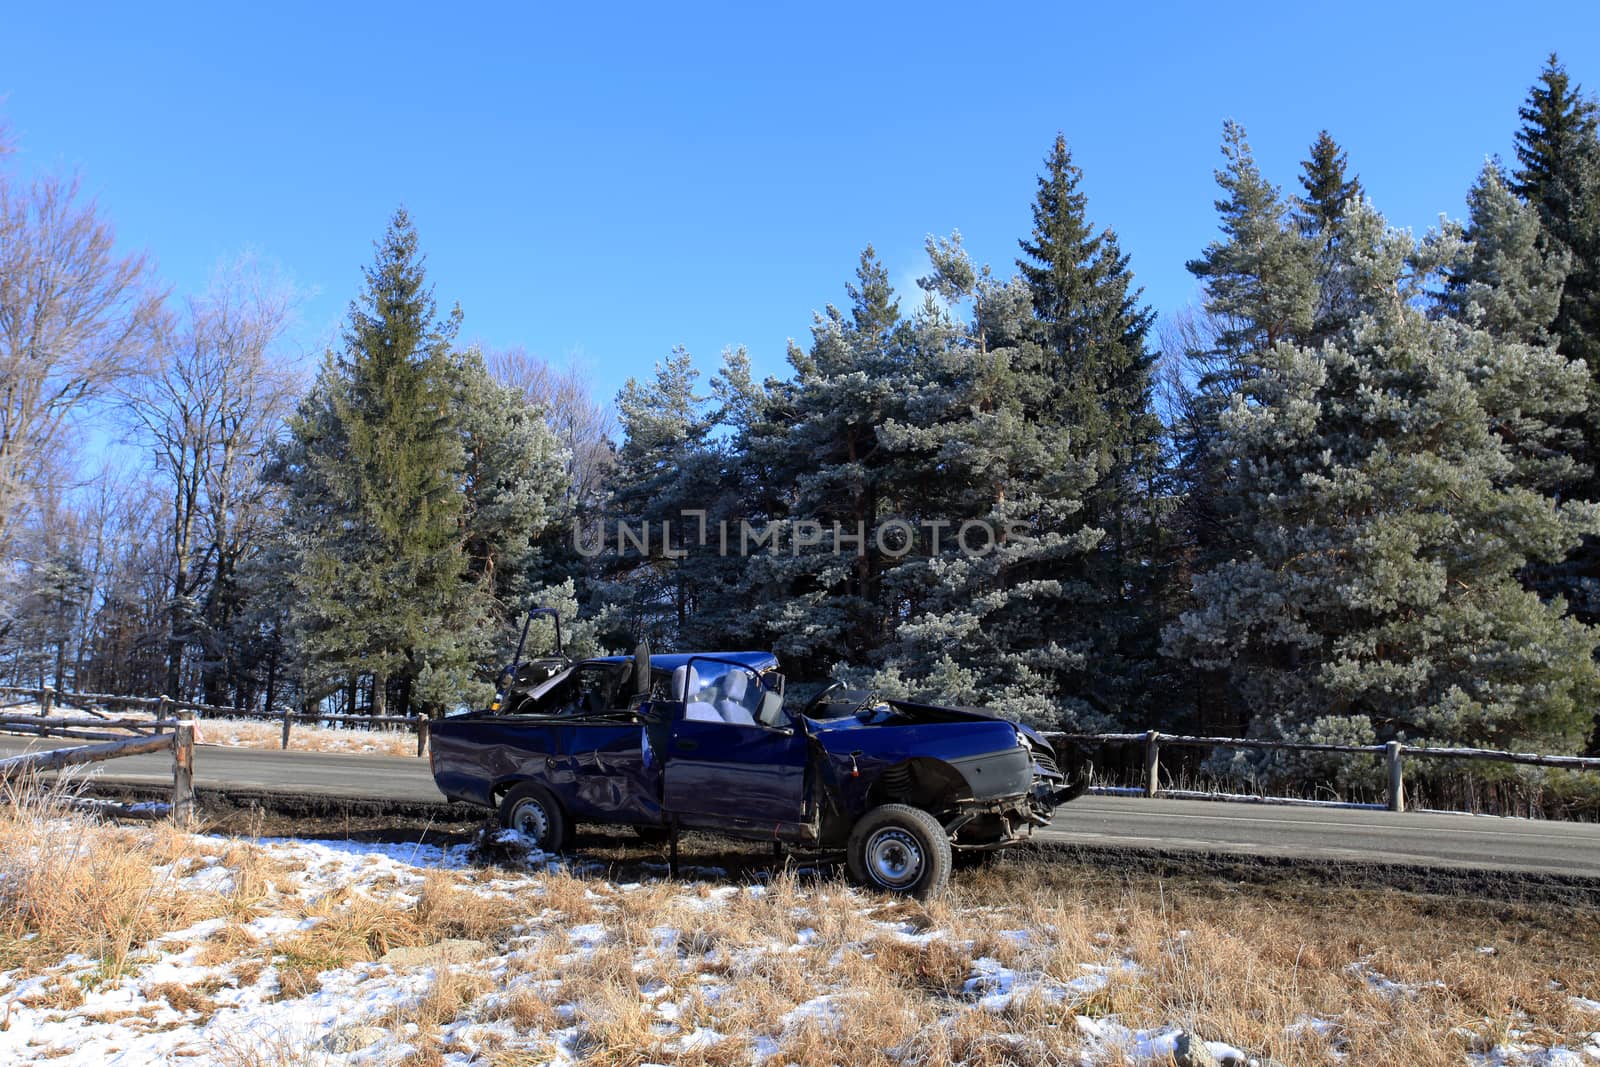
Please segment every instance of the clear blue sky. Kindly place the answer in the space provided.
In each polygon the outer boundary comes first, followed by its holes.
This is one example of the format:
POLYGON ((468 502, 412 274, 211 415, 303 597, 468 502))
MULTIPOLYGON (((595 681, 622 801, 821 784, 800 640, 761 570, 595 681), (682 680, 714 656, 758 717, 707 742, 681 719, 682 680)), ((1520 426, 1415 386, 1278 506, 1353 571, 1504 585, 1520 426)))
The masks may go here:
POLYGON ((1245 122, 1266 173, 1287 186, 1316 131, 1327 126, 1390 221, 1420 230, 1454 213, 1486 153, 1510 154, 1517 107, 1552 47, 1587 88, 1600 88, 1600 4, 1497 4, 1265 4, 1246 14, 1209 4, 912 5, 658 5, 630 8, 323 3, 7 5, 0 95, 25 168, 78 168, 129 247, 148 249, 176 292, 200 289, 215 264, 253 248, 310 290, 294 340, 314 352, 333 337, 376 238, 400 202, 413 212, 442 305, 462 303, 466 338, 587 362, 604 397, 681 342, 710 370, 724 345, 747 344, 761 373, 782 373, 786 338, 806 338, 812 310, 839 299, 860 248, 874 242, 899 285, 917 276, 924 236, 960 228, 975 256, 1009 272, 1042 159, 1058 128, 1070 139, 1096 221, 1116 227, 1150 302, 1167 314, 1195 295, 1183 266, 1215 233, 1213 172, 1223 118, 1245 122))

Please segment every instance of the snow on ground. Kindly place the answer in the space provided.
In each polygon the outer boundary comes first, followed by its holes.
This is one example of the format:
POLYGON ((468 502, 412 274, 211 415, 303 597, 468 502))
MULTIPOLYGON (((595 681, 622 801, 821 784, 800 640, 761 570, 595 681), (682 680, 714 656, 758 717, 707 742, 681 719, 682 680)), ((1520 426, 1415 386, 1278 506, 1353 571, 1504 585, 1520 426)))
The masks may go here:
MULTIPOLYGON (((597 965, 621 952, 640 976, 665 965, 666 973, 638 982, 638 1011, 669 1062, 713 1048, 736 1036, 745 1042, 750 1064, 783 1063, 784 1042, 799 1034, 838 1033, 865 1007, 865 991, 826 987, 765 1023, 764 1032, 723 1033, 714 1009, 740 975, 762 975, 765 962, 827 945, 820 907, 792 925, 733 946, 689 927, 737 907, 759 907, 767 887, 747 885, 566 880, 562 922, 553 921, 560 870, 549 857, 533 855, 529 871, 475 870, 469 848, 264 838, 242 850, 232 838, 195 835, 182 857, 154 869, 158 883, 188 893, 217 895, 236 904, 230 914, 182 925, 138 948, 126 973, 107 975, 100 961, 77 954, 34 974, 0 971, 0 1064, 46 1062, 67 1067, 133 1067, 162 1062, 229 1067, 246 1064, 399 1064, 433 1039, 446 1065, 497 1062, 568 1064, 594 1059, 593 990, 568 998, 553 969, 597 965), (515 905, 519 920, 494 944, 460 939, 408 957, 389 950, 376 959, 317 968, 313 984, 293 979, 290 955, 315 952, 339 908, 364 899, 416 907, 437 871, 451 872, 459 891, 515 905), (631 894, 658 894, 677 925, 616 924, 631 894), (463 990, 426 1032, 425 1013, 451 981, 463 990), (241 854, 253 849, 271 875, 247 872, 241 854), (521 1019, 511 1004, 530 995, 541 1008, 521 1019), (230 935, 249 948, 237 954, 214 951, 230 935)), ((1107 934, 1104 954, 1054 976, 979 954, 947 1001, 941 1025, 983 1018, 1003 1043, 1030 1040, 1006 1030, 1013 1012, 1048 1009, 1071 1034, 1081 1065, 1169 1062, 1185 1034, 1176 1026, 1136 1029, 1086 1002, 1141 972, 1107 934)), ((949 932, 889 918, 882 899, 845 893, 868 934, 833 953, 884 951, 885 944, 917 953, 948 942, 949 932)), ((1467 1059, 1484 1067, 1519 1064, 1565 1067, 1600 1065, 1600 1031, 1582 1048, 1543 1048, 1511 1029, 1496 1046, 1467 1059)), ((1385 998, 1414 998, 1420 990, 1389 979, 1362 959, 1348 969, 1385 998)), ((1337 1059, 1337 1023, 1304 1015, 1284 1031, 1316 1035, 1337 1059)), ((1229 1043, 1204 1041, 1216 1061, 1242 1067, 1259 1061, 1229 1043)), ((1021 950, 1049 932, 1000 927, 994 937, 1021 950)), ((1600 1015, 1600 1002, 1574 997, 1573 1007, 1600 1015)))

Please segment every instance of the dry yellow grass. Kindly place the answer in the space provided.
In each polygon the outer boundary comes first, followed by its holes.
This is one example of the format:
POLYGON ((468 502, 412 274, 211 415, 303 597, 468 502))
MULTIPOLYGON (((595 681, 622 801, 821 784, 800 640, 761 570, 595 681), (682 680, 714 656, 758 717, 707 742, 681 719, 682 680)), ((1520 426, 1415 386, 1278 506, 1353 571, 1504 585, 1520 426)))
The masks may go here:
POLYGON ((31 789, 25 783, 12 785, 0 809, 0 970, 16 966, 33 972, 73 952, 98 960, 102 979, 126 974, 134 951, 160 933, 183 928, 218 914, 227 906, 221 893, 180 890, 179 865, 188 858, 191 840, 167 827, 138 830, 102 826, 63 807, 59 794, 31 789))
MULTIPOLYGON (((416 757, 416 739, 414 733, 380 729, 349 729, 297 724, 291 728, 290 751, 310 751, 416 757)), ((197 723, 199 744, 276 750, 281 747, 281 724, 268 721, 224 719, 202 719, 197 723)))
POLYGON ((162 933, 220 919, 194 951, 195 964, 219 971, 203 985, 148 984, 143 991, 203 1024, 224 988, 249 986, 270 965, 283 1001, 314 993, 327 973, 378 960, 390 949, 464 938, 485 943, 484 960, 432 965, 417 993, 371 1023, 400 1036, 418 1066, 456 1056, 512 1066, 566 1056, 588 1065, 790 1063, 810 1065, 999 1065, 1136 1062, 1104 1034, 1189 1032, 1289 1066, 1337 1064, 1445 1065, 1505 1042, 1582 1048, 1600 1020, 1574 997, 1600 998, 1600 916, 1574 907, 1515 905, 1288 883, 1248 887, 1199 876, 1167 880, 1071 865, 1005 861, 962 877, 946 895, 924 903, 877 897, 781 871, 760 887, 658 881, 630 887, 578 875, 400 869, 343 884, 315 880, 291 850, 196 838, 162 826, 131 829, 99 825, 19 795, 0 811, 0 967, 52 975, 34 988, 35 1006, 81 1011, 86 987, 135 973, 162 933), (310 928, 263 935, 248 926, 258 915, 316 922, 310 928), (87 980, 49 971, 71 952, 101 961, 87 980))

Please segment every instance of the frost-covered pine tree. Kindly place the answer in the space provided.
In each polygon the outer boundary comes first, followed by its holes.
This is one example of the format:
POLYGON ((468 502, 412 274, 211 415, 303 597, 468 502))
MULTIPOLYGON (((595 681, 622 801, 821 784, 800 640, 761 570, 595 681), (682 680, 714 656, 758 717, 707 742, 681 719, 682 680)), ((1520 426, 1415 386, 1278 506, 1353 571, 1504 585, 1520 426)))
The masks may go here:
POLYGON ((1598 632, 1570 617, 1562 600, 1543 601, 1517 578, 1529 562, 1558 560, 1600 524, 1594 505, 1556 501, 1524 483, 1505 427, 1512 418, 1561 420, 1584 405, 1586 369, 1549 349, 1501 337, 1470 322, 1430 318, 1417 306, 1421 280, 1409 269, 1417 248, 1363 202, 1340 222, 1339 245, 1363 311, 1345 335, 1316 349, 1281 342, 1261 352, 1259 371, 1234 394, 1213 447, 1243 538, 1240 551, 1195 577, 1193 606, 1167 632, 1167 649, 1197 667, 1227 672, 1251 713, 1251 733, 1308 740, 1388 740, 1570 751, 1582 743, 1600 685, 1594 661, 1598 632))
MULTIPOLYGON (((1422 269, 1437 270, 1441 281, 1435 299, 1436 311, 1505 340, 1552 348, 1556 339, 1549 329, 1557 313, 1570 258, 1563 250, 1552 247, 1533 207, 1516 198, 1495 160, 1489 160, 1468 195, 1468 219, 1465 225, 1449 221, 1428 237, 1419 251, 1422 269)), ((1589 413, 1583 407, 1565 419, 1552 419, 1547 411, 1506 410, 1498 426, 1523 484, 1546 492, 1567 491, 1588 474, 1583 462, 1582 423, 1589 413)), ((1557 579, 1543 565, 1534 567, 1538 586, 1547 594, 1571 592, 1565 579, 1557 579)))
MULTIPOLYGON (((1308 340, 1315 323, 1320 296, 1317 242, 1293 222, 1290 202, 1261 174, 1242 125, 1226 122, 1221 150, 1226 164, 1214 173, 1221 193, 1215 203, 1221 232, 1187 268, 1205 286, 1200 328, 1184 345, 1178 409, 1173 432, 1177 479, 1184 492, 1181 524, 1187 535, 1186 560, 1190 567, 1203 568, 1229 556, 1246 530, 1223 488, 1224 475, 1215 446, 1230 398, 1258 375, 1261 361, 1279 342, 1308 340)), ((1332 233, 1321 247, 1332 248, 1332 233)))
POLYGON ((1571 254, 1554 244, 1543 229, 1537 208, 1516 197, 1497 161, 1486 161, 1468 195, 1467 224, 1447 223, 1430 242, 1441 262, 1443 284, 1437 300, 1442 311, 1459 320, 1473 323, 1499 337, 1547 346, 1555 341, 1551 328, 1559 310, 1563 288, 1571 263, 1571 254))
POLYGON ((908 391, 902 416, 883 425, 880 437, 891 459, 904 517, 917 524, 940 523, 941 538, 886 568, 880 584, 897 617, 891 636, 863 678, 880 691, 988 706, 1033 724, 1105 725, 1111 721, 1091 684, 1094 651, 1101 631, 1096 613, 1109 610, 1106 590, 1094 586, 1084 558, 1099 546, 1105 531, 1085 523, 1084 499, 1103 475, 1096 455, 1085 456, 1059 422, 1041 417, 1027 371, 1048 357, 1039 350, 1032 288, 1019 277, 1003 283, 973 268, 955 238, 928 244, 934 272, 923 284, 942 301, 924 301, 906 336, 908 391), (970 302, 972 317, 960 322, 945 308, 970 302))
POLYGON ((770 384, 739 445, 748 452, 745 482, 753 492, 750 521, 776 538, 777 550, 755 549, 747 560, 747 600, 757 632, 767 635, 798 677, 822 677, 839 664, 867 664, 891 633, 894 621, 880 585, 886 558, 872 546, 876 528, 900 515, 902 497, 894 483, 879 428, 897 417, 912 385, 906 378, 905 329, 897 297, 872 246, 861 254, 853 282, 847 284, 848 310, 830 304, 815 318, 809 350, 790 345, 791 380, 770 384), (835 524, 845 538, 866 537, 862 551, 850 540, 836 553, 833 535, 835 524), (802 542, 823 535, 824 541, 794 549, 797 535, 802 542))
POLYGON ((674 647, 687 618, 697 609, 692 571, 683 565, 687 530, 681 513, 703 506, 708 487, 716 486, 717 458, 710 439, 712 424, 706 405, 707 397, 697 391, 700 373, 688 351, 679 346, 663 361, 656 364, 654 377, 646 382, 630 377, 616 399, 623 437, 598 529, 583 532, 592 539, 600 576, 591 586, 605 641, 619 647, 631 647, 640 637, 649 637, 660 647, 674 647))

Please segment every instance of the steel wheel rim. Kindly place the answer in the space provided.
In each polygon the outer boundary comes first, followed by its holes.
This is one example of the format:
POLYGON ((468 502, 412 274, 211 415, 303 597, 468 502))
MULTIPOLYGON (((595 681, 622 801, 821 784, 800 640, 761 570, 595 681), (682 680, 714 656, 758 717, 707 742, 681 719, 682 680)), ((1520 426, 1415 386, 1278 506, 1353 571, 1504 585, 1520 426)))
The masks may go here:
POLYGON ((899 889, 915 883, 921 875, 925 862, 922 848, 916 838, 906 830, 896 827, 888 827, 874 832, 868 839, 865 850, 867 867, 874 880, 885 887, 899 889))
POLYGON ((540 802, 533 799, 523 799, 512 809, 511 828, 531 839, 542 848, 546 842, 550 824, 548 814, 540 802))

